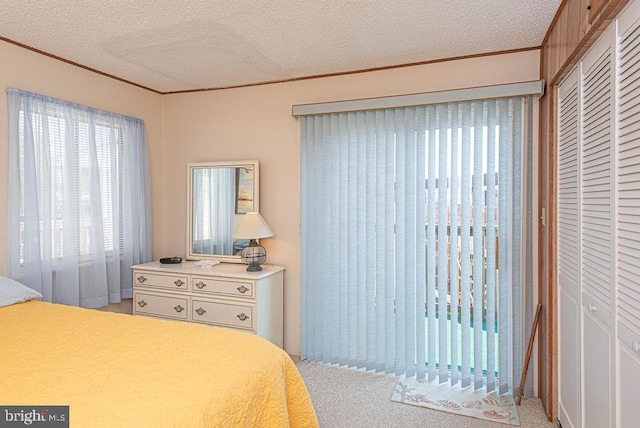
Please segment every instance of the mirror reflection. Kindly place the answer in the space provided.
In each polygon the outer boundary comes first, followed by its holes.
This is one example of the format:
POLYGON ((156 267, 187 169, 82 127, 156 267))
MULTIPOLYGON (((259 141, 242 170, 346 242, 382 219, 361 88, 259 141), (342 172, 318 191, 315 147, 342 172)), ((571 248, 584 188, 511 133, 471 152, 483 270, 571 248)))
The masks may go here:
POLYGON ((189 164, 190 192, 189 196, 190 206, 188 259, 219 258, 226 256, 238 258, 243 248, 248 245, 248 240, 236 240, 232 238, 233 231, 245 213, 258 210, 257 203, 257 160, 238 163, 225 163, 224 162, 189 164))

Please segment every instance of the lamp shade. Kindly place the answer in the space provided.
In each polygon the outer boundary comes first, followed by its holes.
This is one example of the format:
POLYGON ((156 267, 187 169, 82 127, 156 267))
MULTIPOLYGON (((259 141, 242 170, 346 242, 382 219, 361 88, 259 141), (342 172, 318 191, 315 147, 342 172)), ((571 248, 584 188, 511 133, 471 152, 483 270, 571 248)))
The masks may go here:
POLYGON ((245 214, 232 235, 233 238, 238 239, 255 239, 266 238, 274 236, 274 233, 266 222, 258 212, 250 212, 245 214))

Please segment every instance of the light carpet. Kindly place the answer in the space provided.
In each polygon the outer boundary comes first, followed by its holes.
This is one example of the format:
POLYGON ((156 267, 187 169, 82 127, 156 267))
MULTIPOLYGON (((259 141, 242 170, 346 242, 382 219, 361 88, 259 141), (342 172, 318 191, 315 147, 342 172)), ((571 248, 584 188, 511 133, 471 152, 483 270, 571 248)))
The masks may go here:
POLYGON ((482 419, 516 426, 520 425, 517 409, 513 397, 507 394, 499 395, 495 392, 488 393, 483 390, 475 390, 470 386, 463 388, 459 385, 451 386, 447 383, 439 383, 438 379, 429 382, 425 379, 408 378, 401 376, 398 380, 394 391, 390 400, 402 403, 482 419))
MULTIPOLYGON (((407 405, 389 400, 397 382, 396 376, 380 374, 304 361, 300 362, 299 358, 294 357, 311 397, 321 428, 385 428, 392 427, 413 428, 436 427, 459 428, 498 428, 506 426, 496 422, 462 416, 421 407, 407 405)), ((555 428, 555 424, 549 423, 540 398, 529 398, 523 400, 518 409, 520 420, 520 428, 555 428)))

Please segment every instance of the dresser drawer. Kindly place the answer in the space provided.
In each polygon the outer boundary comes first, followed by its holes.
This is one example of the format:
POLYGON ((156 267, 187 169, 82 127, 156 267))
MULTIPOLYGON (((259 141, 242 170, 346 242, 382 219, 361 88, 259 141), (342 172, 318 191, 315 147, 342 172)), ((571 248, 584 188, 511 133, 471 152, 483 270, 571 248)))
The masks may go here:
POLYGON ((166 289, 187 290, 188 279, 187 276, 170 275, 150 273, 151 272, 138 271, 134 271, 134 280, 136 285, 139 285, 151 287, 160 287, 166 289))
POLYGON ((216 279, 204 277, 198 277, 194 276, 192 279, 193 286, 192 291, 197 292, 209 293, 229 296, 250 298, 254 298, 254 286, 252 282, 248 281, 233 281, 222 279, 216 279))
POLYGON ((184 320, 188 320, 189 307, 188 298, 151 294, 153 293, 134 292, 134 314, 142 314, 184 320))
POLYGON ((253 305, 238 305, 227 303, 205 301, 194 299, 192 301, 192 320, 195 322, 213 324, 251 330, 254 329, 253 309, 253 305))

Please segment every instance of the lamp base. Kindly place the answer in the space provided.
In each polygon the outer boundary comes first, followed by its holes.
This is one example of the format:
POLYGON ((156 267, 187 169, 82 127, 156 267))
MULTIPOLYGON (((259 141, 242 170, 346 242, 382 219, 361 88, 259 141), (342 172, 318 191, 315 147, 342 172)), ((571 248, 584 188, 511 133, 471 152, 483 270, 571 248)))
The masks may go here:
POLYGON ((252 263, 248 265, 247 270, 249 272, 254 272, 261 271, 262 269, 260 265, 256 263, 252 263))

